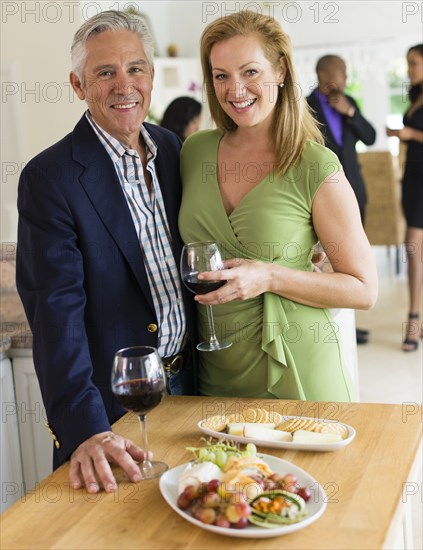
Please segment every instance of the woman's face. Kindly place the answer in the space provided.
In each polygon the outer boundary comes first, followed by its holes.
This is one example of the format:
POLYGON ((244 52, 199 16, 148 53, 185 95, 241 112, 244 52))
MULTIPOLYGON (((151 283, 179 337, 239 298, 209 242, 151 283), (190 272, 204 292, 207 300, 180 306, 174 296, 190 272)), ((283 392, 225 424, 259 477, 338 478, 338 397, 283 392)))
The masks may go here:
POLYGON ((279 83, 284 81, 286 73, 285 59, 281 58, 279 67, 275 70, 265 55, 260 39, 254 35, 247 36, 236 36, 217 43, 212 47, 210 56, 215 94, 222 108, 238 127, 252 127, 265 123, 270 125, 278 97, 279 83))
POLYGON ((417 51, 413 50, 408 53, 407 57, 408 67, 408 74, 410 82, 413 86, 419 84, 423 83, 423 57, 417 51))

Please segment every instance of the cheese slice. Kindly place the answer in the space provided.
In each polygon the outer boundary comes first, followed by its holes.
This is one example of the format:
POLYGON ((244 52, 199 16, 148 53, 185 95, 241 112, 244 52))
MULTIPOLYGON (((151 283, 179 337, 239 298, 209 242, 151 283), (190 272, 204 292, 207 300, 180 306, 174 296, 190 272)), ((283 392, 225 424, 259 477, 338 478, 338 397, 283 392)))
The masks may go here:
POLYGON ((292 441, 292 436, 290 433, 282 431, 264 428, 255 426, 248 425, 244 427, 244 436, 250 438, 266 441, 271 441, 280 442, 285 441, 289 442, 292 441))
POLYGON ((265 429, 274 429, 277 425, 273 423, 228 423, 227 427, 227 431, 229 435, 244 436, 244 428, 247 426, 259 427, 265 429))
POLYGON ((293 443, 306 443, 310 444, 321 443, 333 443, 337 442, 342 441, 342 437, 340 434, 330 433, 322 433, 312 432, 305 430, 296 430, 293 435, 293 443))

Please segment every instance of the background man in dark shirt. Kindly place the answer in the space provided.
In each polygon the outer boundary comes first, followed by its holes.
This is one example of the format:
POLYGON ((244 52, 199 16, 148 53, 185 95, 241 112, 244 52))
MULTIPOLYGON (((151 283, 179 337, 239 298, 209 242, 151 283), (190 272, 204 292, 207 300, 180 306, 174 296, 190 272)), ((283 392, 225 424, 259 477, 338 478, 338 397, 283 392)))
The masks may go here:
MULTIPOLYGON (((325 139, 325 145, 333 151, 338 156, 357 199, 363 225, 365 218, 365 207, 367 199, 365 185, 361 173, 356 150, 356 144, 359 140, 368 145, 375 143, 376 135, 375 129, 362 115, 354 99, 344 93, 347 80, 347 74, 346 65, 343 59, 336 55, 326 55, 318 60, 316 67, 318 79, 318 86, 307 98, 308 103, 313 110, 325 139)), ((357 328, 357 343, 366 343, 368 339, 368 331, 357 328)))

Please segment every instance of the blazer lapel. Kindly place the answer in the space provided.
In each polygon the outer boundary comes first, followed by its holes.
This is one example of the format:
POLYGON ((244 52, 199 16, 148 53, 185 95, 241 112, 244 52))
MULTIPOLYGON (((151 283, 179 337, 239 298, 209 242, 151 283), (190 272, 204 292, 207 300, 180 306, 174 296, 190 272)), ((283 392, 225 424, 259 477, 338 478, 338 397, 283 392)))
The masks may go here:
POLYGON ((155 161, 155 166, 157 175, 163 198, 170 233, 172 240, 172 247, 176 263, 179 267, 179 262, 182 246, 182 242, 179 236, 178 219, 182 189, 179 170, 179 152, 175 152, 175 147, 172 151, 168 151, 169 143, 162 139, 161 135, 154 125, 144 123, 144 125, 156 143, 158 149, 155 161), (169 166, 169 159, 175 158, 176 153, 178 161, 174 166, 169 166))
POLYGON ((153 312, 154 306, 139 242, 128 205, 123 193, 119 180, 111 159, 90 126, 84 115, 74 130, 72 138, 74 159, 86 168, 79 179, 92 204, 111 236, 118 246, 134 274, 153 312))

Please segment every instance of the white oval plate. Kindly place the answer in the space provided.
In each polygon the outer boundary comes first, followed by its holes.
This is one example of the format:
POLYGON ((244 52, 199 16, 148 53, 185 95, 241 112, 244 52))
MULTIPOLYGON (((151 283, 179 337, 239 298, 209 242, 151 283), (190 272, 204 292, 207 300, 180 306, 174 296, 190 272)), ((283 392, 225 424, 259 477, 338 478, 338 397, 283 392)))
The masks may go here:
POLYGON ((283 475, 290 473, 294 474, 298 479, 299 485, 308 487, 311 492, 311 496, 307 504, 308 514, 304 519, 297 523, 288 525, 284 525, 271 529, 250 525, 243 529, 238 529, 226 528, 205 524, 194 518, 188 513, 177 507, 178 489, 178 483, 181 475, 188 463, 176 467, 166 472, 161 476, 159 485, 162 495, 168 504, 181 516, 189 522, 203 529, 219 534, 233 537, 244 538, 269 538, 283 535, 300 530, 315 522, 323 513, 326 507, 327 498, 325 492, 315 479, 305 471, 288 461, 266 454, 259 454, 258 456, 267 462, 272 471, 283 475))
MULTIPOLYGON (((346 424, 342 424, 348 429, 348 437, 338 442, 330 443, 305 443, 281 442, 261 440, 253 438, 249 438, 242 436, 230 435, 224 432, 220 432, 209 429, 203 426, 204 419, 198 423, 198 426, 203 433, 218 439, 223 439, 226 441, 231 441, 246 444, 253 443, 259 446, 278 449, 314 451, 324 452, 337 450, 346 446, 351 443, 357 433, 354 428, 346 424)), ((334 423, 338 422, 335 420, 319 419, 313 418, 317 422, 334 423)), ((311 418, 309 417, 283 416, 284 420, 287 420, 297 418, 311 418)))

